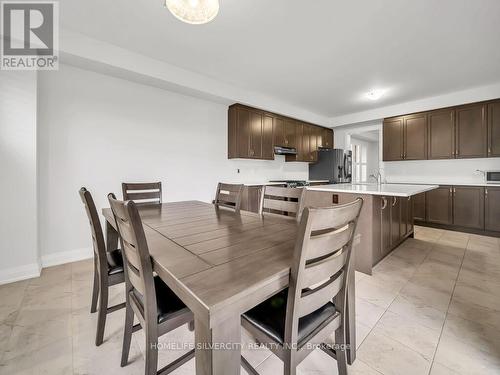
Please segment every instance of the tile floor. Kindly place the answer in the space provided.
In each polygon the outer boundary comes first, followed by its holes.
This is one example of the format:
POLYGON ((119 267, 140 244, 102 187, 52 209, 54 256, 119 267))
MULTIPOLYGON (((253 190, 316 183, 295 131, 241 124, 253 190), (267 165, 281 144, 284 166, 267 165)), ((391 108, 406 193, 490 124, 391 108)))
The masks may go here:
MULTIPOLYGON (((414 239, 409 239, 376 267, 373 276, 356 274, 358 357, 349 374, 418 375, 422 374, 441 375, 500 374, 500 239, 418 227, 414 239)), ((89 313, 92 278, 92 261, 83 261, 70 264, 44 269, 40 278, 0 286, 0 374, 143 374, 143 358, 144 338, 141 332, 134 334, 131 350, 131 362, 125 369, 119 366, 121 350, 123 310, 108 315, 105 334, 105 341, 101 347, 94 347, 96 316, 89 313)), ((246 350, 244 354, 261 374, 277 374, 282 372, 282 363, 268 351, 262 350, 246 350)), ((299 367, 299 374, 337 374, 334 360, 316 350, 299 367)), ((183 327, 161 338, 161 342, 192 342, 193 334, 183 327)), ((164 350, 160 352, 160 365, 167 363, 183 352, 164 350)), ((115 286, 111 293, 111 304, 123 301, 123 286, 115 286)), ((177 374, 194 374, 194 359, 175 372, 177 374)))

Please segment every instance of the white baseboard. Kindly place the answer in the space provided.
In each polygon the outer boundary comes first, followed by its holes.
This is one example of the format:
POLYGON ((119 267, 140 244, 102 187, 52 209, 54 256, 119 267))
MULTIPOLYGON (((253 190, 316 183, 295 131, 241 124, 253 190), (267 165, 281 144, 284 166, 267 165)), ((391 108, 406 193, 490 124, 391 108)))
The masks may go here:
POLYGON ((40 264, 36 263, 0 270, 0 285, 37 277, 40 277, 41 268, 40 264))
POLYGON ((41 264, 42 268, 73 262, 81 260, 88 259, 93 257, 93 252, 92 248, 82 248, 68 251, 51 254, 42 255, 41 260, 41 264))

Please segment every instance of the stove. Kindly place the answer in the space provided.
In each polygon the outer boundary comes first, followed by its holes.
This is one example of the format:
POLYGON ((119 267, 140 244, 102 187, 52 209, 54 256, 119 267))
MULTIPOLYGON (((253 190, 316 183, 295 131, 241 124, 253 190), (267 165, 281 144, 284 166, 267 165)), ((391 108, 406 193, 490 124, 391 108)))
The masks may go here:
POLYGON ((309 182, 305 180, 274 180, 269 182, 276 183, 281 183, 286 184, 287 187, 291 188, 295 188, 300 187, 309 186, 309 182))

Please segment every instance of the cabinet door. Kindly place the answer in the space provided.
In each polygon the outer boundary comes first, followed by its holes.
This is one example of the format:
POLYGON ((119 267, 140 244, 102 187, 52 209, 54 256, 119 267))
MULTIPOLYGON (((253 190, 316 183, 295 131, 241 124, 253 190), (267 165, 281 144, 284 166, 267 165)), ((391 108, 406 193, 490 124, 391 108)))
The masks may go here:
POLYGON ((485 190, 485 229, 489 231, 495 231, 500 232, 500 187, 487 187, 485 190))
POLYGON ((391 197, 382 197, 381 202, 382 200, 381 215, 381 254, 380 258, 381 258, 388 254, 391 250, 391 197))
POLYGON ((398 244, 401 238, 400 234, 401 220, 401 199, 397 197, 389 197, 391 208, 391 246, 392 248, 398 244))
POLYGON ((271 115, 265 114, 263 118, 262 131, 262 159, 272 160, 274 159, 273 138, 273 118, 271 115))
POLYGON ((453 187, 453 224, 458 226, 479 229, 484 229, 484 187, 453 187))
POLYGON ((275 117, 274 120, 274 145, 277 146, 282 146, 280 147, 286 146, 285 141, 285 130, 284 119, 279 117, 275 117))
POLYGON ((493 157, 500 157, 500 101, 497 101, 488 105, 488 156, 493 157))
POLYGON ((404 151, 403 156, 405 160, 423 160, 427 159, 427 114, 417 114, 419 115, 405 116, 404 121, 404 151))
POLYGON ((317 136, 316 127, 312 125, 308 125, 309 129, 309 148, 308 161, 311 162, 317 161, 317 142, 318 138, 317 136))
POLYGON ((286 119, 284 122, 285 146, 288 147, 296 147, 296 134, 297 128, 296 130, 297 125, 295 121, 286 119))
POLYGON ((322 133, 322 147, 325 148, 333 148, 333 130, 331 129, 323 128, 322 133))
POLYGON ((429 122, 428 131, 428 159, 447 159, 454 158, 455 154, 454 120, 454 110, 441 110, 428 113, 428 124, 429 122))
POLYGON ((251 157, 250 152, 250 113, 248 110, 241 108, 237 108, 237 151, 238 157, 243 158, 247 158, 251 157))
POLYGON ((426 219, 426 193, 421 193, 412 197, 413 207, 413 216, 414 220, 423 221, 427 220, 426 219))
POLYGON ((251 111, 250 114, 250 145, 249 156, 253 158, 262 159, 262 133, 263 117, 262 113, 255 112, 251 111))
POLYGON ((405 237, 411 232, 413 219, 410 216, 412 215, 411 208, 412 206, 411 197, 403 197, 399 198, 400 199, 401 209, 400 234, 401 238, 405 237))
POLYGON ((406 219, 406 235, 410 235, 414 230, 414 221, 413 216, 414 218, 413 207, 414 207, 413 202, 414 197, 412 196, 413 197, 403 198, 407 200, 407 204, 408 208, 406 219))
POLYGON ((403 159, 403 118, 398 118, 394 119, 385 120, 383 126, 383 161, 395 161, 403 159))
POLYGON ((442 186, 434 190, 426 192, 426 221, 430 223, 442 224, 451 225, 453 221, 452 214, 452 191, 453 191, 451 186, 442 186))
POLYGON ((460 107, 456 111, 456 119, 455 138, 456 147, 455 154, 457 158, 487 157, 487 134, 486 111, 486 107, 485 103, 480 105, 472 105, 460 107))

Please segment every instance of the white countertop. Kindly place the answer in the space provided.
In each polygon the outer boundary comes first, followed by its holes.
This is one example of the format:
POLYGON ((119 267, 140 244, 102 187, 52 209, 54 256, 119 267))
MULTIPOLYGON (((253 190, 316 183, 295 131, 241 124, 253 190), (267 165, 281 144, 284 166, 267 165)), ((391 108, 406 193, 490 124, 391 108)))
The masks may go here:
POLYGON ((500 187, 500 184, 496 183, 474 182, 469 182, 461 180, 462 181, 455 181, 449 180, 437 181, 433 180, 431 181, 424 181, 426 182, 420 181, 388 181, 389 184, 410 184, 419 185, 423 184, 426 185, 431 184, 435 185, 468 186, 480 186, 489 187, 487 186, 496 187, 500 187))
MULTIPOLYGON (((260 181, 240 182, 229 182, 225 181, 226 183, 233 184, 242 184, 250 187, 255 186, 276 185, 283 185, 284 183, 285 182, 280 182, 260 181)), ((302 181, 307 181, 309 183, 323 183, 328 184, 329 180, 304 180, 302 181)), ((289 179, 292 180, 294 179, 289 179)))
POLYGON ((383 196, 391 196, 408 197, 438 188, 438 185, 404 184, 383 184, 379 185, 375 184, 355 184, 336 184, 326 185, 307 187, 308 190, 315 191, 333 192, 344 193, 363 194, 383 196))

